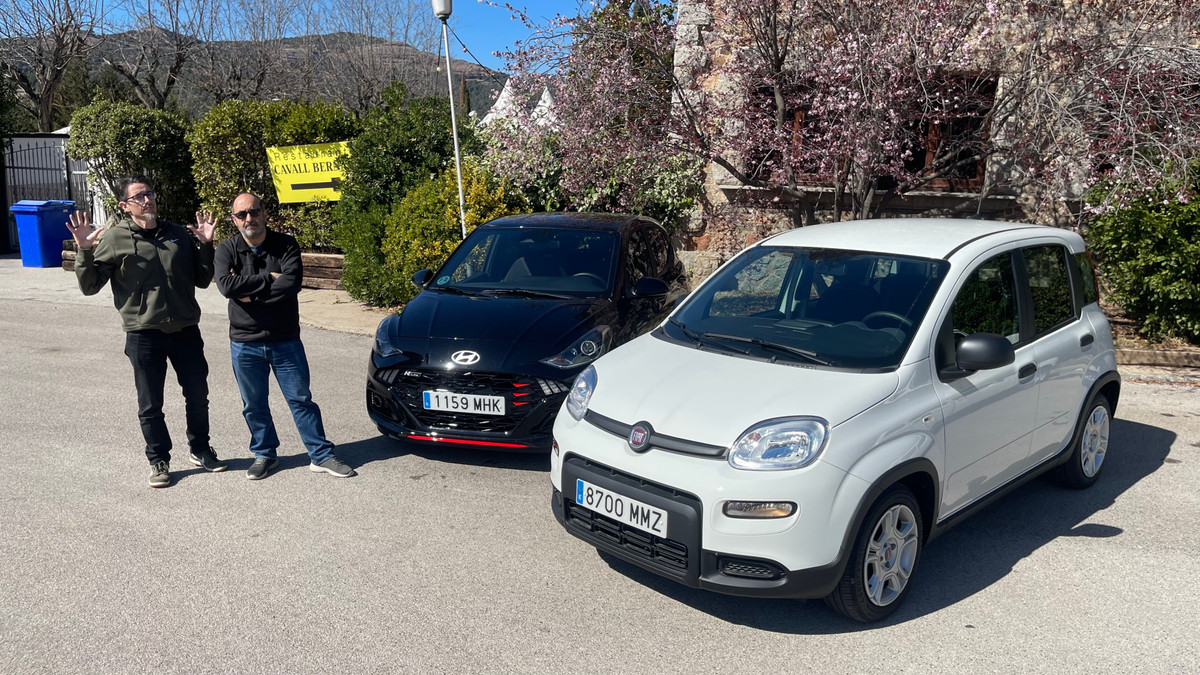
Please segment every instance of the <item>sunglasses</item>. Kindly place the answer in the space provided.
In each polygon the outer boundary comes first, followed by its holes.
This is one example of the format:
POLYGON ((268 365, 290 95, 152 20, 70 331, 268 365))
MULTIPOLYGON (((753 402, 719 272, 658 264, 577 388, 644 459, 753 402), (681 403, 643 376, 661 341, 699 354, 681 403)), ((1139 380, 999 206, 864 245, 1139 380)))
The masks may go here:
POLYGON ((147 202, 156 198, 156 193, 153 191, 148 191, 140 194, 127 197, 124 201, 128 202, 141 203, 147 202))
POLYGON ((256 218, 262 213, 262 209, 253 208, 231 213, 233 217, 239 220, 245 220, 249 217, 252 218, 256 218))

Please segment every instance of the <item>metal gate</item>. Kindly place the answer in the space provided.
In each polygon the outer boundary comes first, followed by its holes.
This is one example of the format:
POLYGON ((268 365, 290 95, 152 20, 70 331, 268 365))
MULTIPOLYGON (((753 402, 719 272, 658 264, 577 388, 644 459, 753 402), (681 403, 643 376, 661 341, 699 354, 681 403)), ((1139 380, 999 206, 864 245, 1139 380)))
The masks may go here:
POLYGON ((7 243, 7 250, 15 248, 17 239, 15 224, 8 209, 11 205, 23 200, 66 200, 75 202, 77 208, 90 211, 91 200, 88 191, 86 162, 68 159, 64 150, 69 136, 64 133, 13 134, 4 150, 5 213, 8 224, 7 242, 0 241, 0 247, 7 243))

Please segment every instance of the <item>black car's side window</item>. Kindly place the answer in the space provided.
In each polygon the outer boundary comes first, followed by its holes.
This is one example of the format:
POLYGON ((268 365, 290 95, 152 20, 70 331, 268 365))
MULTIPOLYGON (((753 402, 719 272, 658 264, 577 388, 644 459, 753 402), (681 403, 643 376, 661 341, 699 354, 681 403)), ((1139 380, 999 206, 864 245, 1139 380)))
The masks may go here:
POLYGON ((647 275, 647 250, 648 242, 643 228, 635 228, 630 234, 625 262, 627 282, 630 288, 643 277, 647 275))
POLYGON ((648 227, 643 230, 646 236, 646 252, 647 258, 646 275, 661 279, 665 279, 669 253, 669 241, 664 231, 656 227, 648 227))
POLYGON ((1026 273, 1032 298, 1035 336, 1040 336, 1076 318, 1076 313, 1071 294, 1072 282, 1069 274, 1066 249, 1056 244, 1024 248, 1022 252, 1026 273))
POLYGON ((969 274, 955 299, 951 309, 951 320, 954 333, 959 338, 978 332, 994 333, 1005 337, 1015 344, 1021 342, 1018 300, 1011 252, 1006 252, 991 258, 976 268, 969 274))

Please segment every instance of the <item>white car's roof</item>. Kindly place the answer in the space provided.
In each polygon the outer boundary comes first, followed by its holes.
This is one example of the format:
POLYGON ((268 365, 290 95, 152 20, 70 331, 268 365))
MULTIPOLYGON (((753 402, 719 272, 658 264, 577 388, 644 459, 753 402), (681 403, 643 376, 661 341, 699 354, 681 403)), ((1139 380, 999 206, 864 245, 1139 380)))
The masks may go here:
POLYGON ((961 219, 904 218, 855 221, 822 224, 790 230, 762 241, 759 245, 839 249, 887 253, 937 259, 947 259, 955 251, 974 241, 986 240, 992 243, 1043 236, 1057 236, 1065 243, 1070 243, 1079 236, 1069 231, 1047 226, 1007 222, 961 219))

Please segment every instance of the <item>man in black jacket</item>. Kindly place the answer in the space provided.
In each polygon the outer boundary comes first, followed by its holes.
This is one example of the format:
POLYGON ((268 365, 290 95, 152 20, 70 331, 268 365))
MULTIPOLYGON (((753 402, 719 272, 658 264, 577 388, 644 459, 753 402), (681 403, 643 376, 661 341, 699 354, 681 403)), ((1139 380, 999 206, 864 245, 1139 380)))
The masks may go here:
POLYGON ((279 441, 268 404, 269 374, 272 370, 291 411, 299 434, 310 456, 310 470, 340 477, 351 477, 356 473, 334 455, 334 445, 326 438, 319 408, 311 398, 309 366, 300 336, 298 299, 303 273, 300 247, 293 237, 267 228, 267 215, 260 199, 253 194, 243 193, 236 197, 232 206, 232 220, 240 232, 220 244, 215 253, 214 268, 218 289, 229 301, 230 336, 233 369, 244 404, 243 413, 252 436, 250 449, 256 458, 246 474, 249 480, 263 479, 279 464, 276 457, 279 441))

